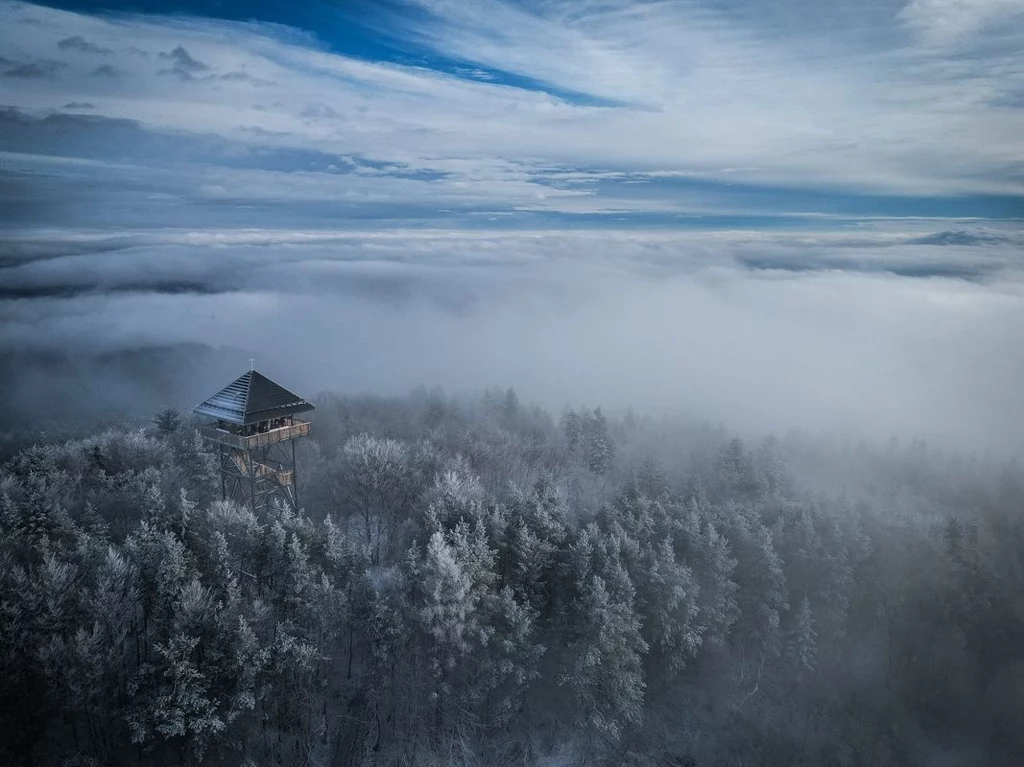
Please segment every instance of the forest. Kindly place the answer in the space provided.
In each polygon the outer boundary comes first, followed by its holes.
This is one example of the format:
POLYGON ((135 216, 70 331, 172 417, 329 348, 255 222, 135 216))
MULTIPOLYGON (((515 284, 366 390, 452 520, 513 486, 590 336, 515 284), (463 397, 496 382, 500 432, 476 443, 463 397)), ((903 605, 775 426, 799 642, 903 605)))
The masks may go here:
POLYGON ((1024 470, 999 456, 955 453, 912 440, 874 444, 851 438, 797 432, 742 439, 725 426, 580 405, 552 414, 522 402, 513 389, 458 396, 422 388, 400 398, 324 394, 316 398, 312 435, 299 445, 299 510, 279 504, 261 515, 221 498, 217 466, 189 415, 166 409, 148 422, 37 442, 10 436, 0 444, 0 763, 14 765, 289 765, 370 767, 631 765, 637 767, 792 765, 1021 765, 1024 752, 1024 470))

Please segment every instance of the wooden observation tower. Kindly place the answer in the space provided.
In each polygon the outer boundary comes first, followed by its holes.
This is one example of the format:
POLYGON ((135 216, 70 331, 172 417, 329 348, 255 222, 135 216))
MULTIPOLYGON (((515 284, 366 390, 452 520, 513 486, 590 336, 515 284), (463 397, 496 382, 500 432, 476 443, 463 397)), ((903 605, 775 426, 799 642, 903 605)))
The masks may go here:
POLYGON ((256 512, 264 508, 276 497, 298 509, 295 454, 295 440, 309 434, 311 423, 295 418, 296 414, 314 410, 313 405, 251 368, 236 380, 195 408, 194 413, 216 419, 201 431, 203 438, 218 447, 223 499, 233 499, 256 512))

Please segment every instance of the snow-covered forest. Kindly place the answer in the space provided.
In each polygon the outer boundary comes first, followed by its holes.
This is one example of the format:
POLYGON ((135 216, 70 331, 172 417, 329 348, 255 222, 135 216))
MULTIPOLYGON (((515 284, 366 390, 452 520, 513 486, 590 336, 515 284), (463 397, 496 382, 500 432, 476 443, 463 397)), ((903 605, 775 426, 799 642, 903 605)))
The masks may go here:
POLYGON ((580 406, 553 415, 521 403, 512 390, 463 398, 422 390, 400 399, 324 395, 318 399, 312 436, 299 447, 300 513, 279 506, 263 517, 221 500, 216 465, 188 417, 168 410, 144 426, 29 447, 6 442, 0 490, 0 763, 15 765, 625 765, 1018 765, 1024 762, 1024 470, 999 458, 937 451, 920 442, 873 444, 794 433, 743 442, 726 428, 580 406))

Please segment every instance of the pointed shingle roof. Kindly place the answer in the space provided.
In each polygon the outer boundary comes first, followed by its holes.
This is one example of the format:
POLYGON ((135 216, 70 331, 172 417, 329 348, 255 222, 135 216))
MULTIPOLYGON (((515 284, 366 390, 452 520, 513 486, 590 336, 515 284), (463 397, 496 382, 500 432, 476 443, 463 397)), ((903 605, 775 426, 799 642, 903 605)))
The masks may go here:
POLYGON ((240 425, 246 425, 284 416, 314 410, 313 405, 255 370, 250 370, 194 409, 195 413, 208 416, 240 425))

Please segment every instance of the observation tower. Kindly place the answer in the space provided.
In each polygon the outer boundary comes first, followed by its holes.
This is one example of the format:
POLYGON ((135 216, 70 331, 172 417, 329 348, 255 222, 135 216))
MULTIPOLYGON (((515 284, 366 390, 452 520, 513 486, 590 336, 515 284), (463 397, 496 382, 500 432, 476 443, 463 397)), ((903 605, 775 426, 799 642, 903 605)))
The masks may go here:
POLYGON ((311 424, 294 416, 313 410, 312 404, 253 369, 251 369, 195 408, 195 414, 210 417, 214 421, 200 430, 203 438, 218 448, 223 500, 232 499, 247 506, 255 513, 265 508, 275 496, 297 510, 298 503, 295 450, 296 440, 309 434, 311 424))

